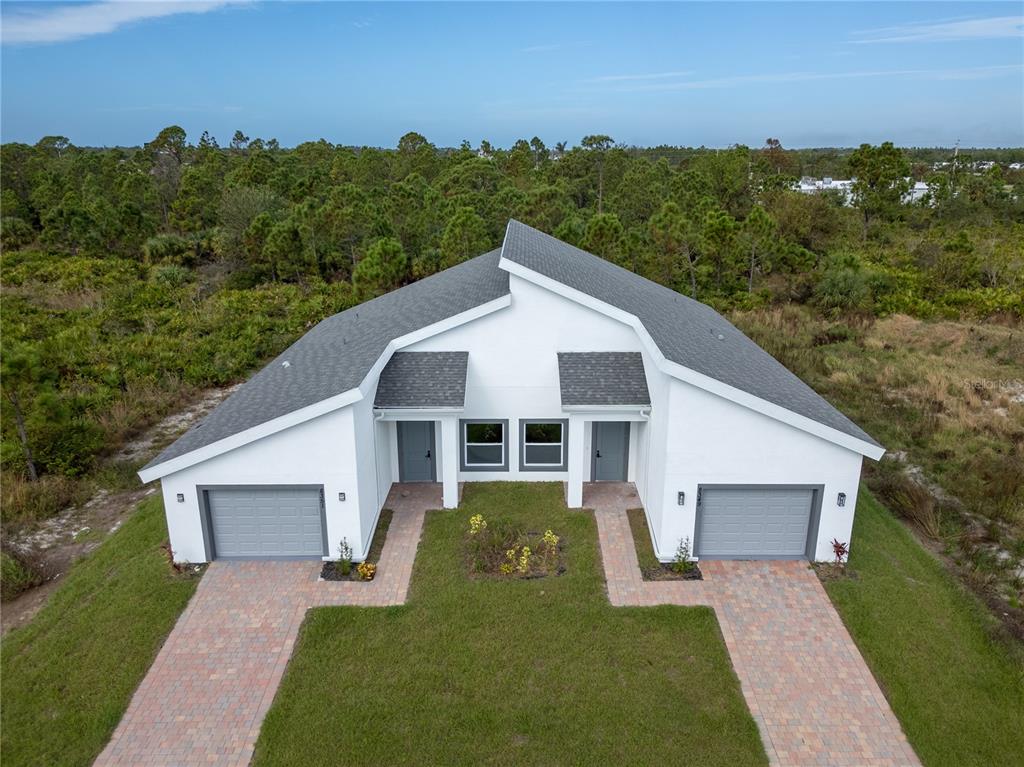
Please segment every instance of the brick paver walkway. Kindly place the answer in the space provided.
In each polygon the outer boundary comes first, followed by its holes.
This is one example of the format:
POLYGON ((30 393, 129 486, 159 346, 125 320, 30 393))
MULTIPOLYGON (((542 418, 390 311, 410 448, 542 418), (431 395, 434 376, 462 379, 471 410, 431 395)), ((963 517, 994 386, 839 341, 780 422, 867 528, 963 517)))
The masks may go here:
POLYGON ((140 686, 96 765, 144 765, 154 767, 177 765, 248 765, 263 719, 270 706, 290 656, 305 612, 309 607, 332 605, 384 606, 404 603, 426 509, 441 507, 440 485, 394 486, 387 504, 394 512, 374 582, 319 582, 320 561, 213 562, 140 686))
POLYGON ((661 604, 713 606, 750 711, 758 725, 772 765, 899 766, 920 764, 882 693, 817 578, 804 561, 702 561, 703 582, 671 581, 643 582, 625 509, 641 506, 630 484, 586 485, 584 503, 595 510, 610 602, 618 606, 647 606, 661 604))

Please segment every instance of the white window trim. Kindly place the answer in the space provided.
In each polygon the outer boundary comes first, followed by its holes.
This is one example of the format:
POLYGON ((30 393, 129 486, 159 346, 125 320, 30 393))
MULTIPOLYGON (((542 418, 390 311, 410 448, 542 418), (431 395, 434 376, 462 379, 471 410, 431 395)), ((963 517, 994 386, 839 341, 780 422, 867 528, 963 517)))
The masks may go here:
POLYGON ((506 426, 505 422, 500 420, 492 421, 494 422, 477 420, 472 422, 468 421, 463 423, 463 465, 472 469, 489 468, 500 469, 506 465, 505 447, 507 436, 505 432, 506 426), (468 427, 471 425, 478 425, 480 424, 498 425, 502 431, 502 440, 498 443, 472 443, 468 441, 468 427), (501 450, 501 460, 496 463, 482 463, 470 462, 468 455, 470 446, 477 446, 492 447, 497 444, 501 450))
POLYGON ((546 468, 555 467, 562 467, 565 463, 565 425, 561 420, 543 421, 530 419, 524 425, 522 442, 523 458, 522 462, 524 467, 542 467, 546 468), (526 433, 530 425, 558 425, 560 429, 560 441, 557 443, 533 443, 527 442, 526 433), (559 460, 556 462, 530 462, 526 460, 528 446, 550 446, 558 443, 559 449, 559 460))

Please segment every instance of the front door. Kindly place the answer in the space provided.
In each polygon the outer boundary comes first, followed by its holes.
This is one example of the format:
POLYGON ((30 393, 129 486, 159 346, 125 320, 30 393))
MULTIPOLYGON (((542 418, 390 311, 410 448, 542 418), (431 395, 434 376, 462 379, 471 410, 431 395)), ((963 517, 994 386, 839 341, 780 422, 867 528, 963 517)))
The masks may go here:
POLYGON ((397 425, 399 464, 399 477, 401 482, 432 482, 436 480, 434 452, 435 430, 433 421, 399 421, 397 425))
POLYGON ((602 422, 598 421, 593 423, 592 444, 592 476, 594 481, 627 481, 629 430, 629 422, 602 422))

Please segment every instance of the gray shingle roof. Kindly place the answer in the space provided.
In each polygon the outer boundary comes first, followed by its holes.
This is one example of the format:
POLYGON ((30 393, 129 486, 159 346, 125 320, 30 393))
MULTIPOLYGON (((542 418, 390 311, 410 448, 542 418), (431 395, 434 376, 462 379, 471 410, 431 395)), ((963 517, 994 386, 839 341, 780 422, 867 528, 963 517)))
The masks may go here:
POLYGON ((509 294, 508 273, 498 267, 500 256, 638 317, 667 359, 873 445, 878 443, 711 308, 513 220, 509 224, 503 247, 323 320, 253 377, 201 422, 158 455, 146 468, 155 466, 243 431, 357 387, 391 340, 509 294))
POLYGON ((187 432, 148 464, 146 468, 162 463, 278 417, 335 396, 358 386, 391 340, 498 298, 509 293, 508 273, 498 268, 498 249, 323 320, 237 390, 198 425, 187 432))
POLYGON ((460 408, 464 406, 469 353, 465 351, 449 352, 396 352, 382 371, 379 379, 374 406, 385 408, 460 408))
POLYGON ((645 405, 651 404, 641 352, 587 352, 583 353, 557 353, 562 406, 645 405))
POLYGON ((525 225, 514 220, 509 223, 502 250, 502 257, 635 316, 639 319, 667 359, 861 440, 878 445, 870 436, 710 307, 525 225))

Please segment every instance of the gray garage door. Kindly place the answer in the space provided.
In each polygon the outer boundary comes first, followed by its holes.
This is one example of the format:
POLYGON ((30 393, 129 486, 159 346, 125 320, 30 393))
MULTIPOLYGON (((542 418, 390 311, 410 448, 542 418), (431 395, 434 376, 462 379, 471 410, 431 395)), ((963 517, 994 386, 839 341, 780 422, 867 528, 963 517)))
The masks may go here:
POLYGON ((319 557, 325 554, 320 490, 307 488, 235 488, 207 490, 214 555, 219 558, 232 557, 250 558, 271 557, 319 557))
POLYGON ((695 545, 695 555, 713 558, 799 558, 805 556, 809 529, 813 515, 814 489, 801 488, 738 487, 734 488, 701 488, 695 545))

